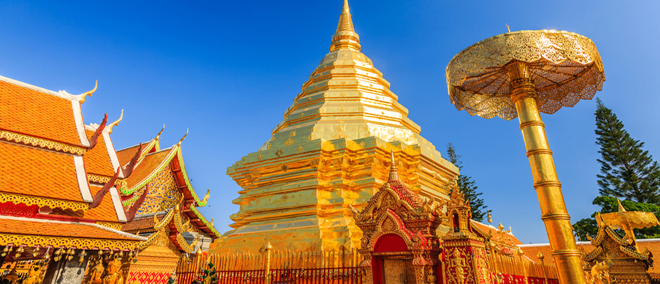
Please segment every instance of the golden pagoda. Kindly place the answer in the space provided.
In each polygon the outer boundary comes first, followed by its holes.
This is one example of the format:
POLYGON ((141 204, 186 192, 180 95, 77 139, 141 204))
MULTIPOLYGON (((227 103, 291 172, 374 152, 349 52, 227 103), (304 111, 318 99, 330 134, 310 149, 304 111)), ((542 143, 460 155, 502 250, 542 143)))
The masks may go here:
POLYGON ((408 118, 408 110, 397 102, 398 98, 391 90, 389 82, 385 80, 369 58, 360 52, 361 47, 359 37, 354 29, 348 4, 345 0, 336 32, 332 37, 330 50, 304 84, 292 104, 284 113, 284 118, 272 131, 272 137, 256 152, 248 154, 226 170, 242 189, 233 203, 241 206, 239 212, 229 217, 236 223, 230 224, 233 229, 214 243, 210 253, 243 252, 255 252, 268 240, 276 250, 314 250, 340 247, 359 248, 362 232, 354 223, 349 205, 360 210, 387 180, 390 163, 390 150, 394 151, 401 180, 414 192, 431 199, 448 200, 449 189, 458 175, 458 169, 443 158, 433 145, 420 135, 420 127, 408 118))

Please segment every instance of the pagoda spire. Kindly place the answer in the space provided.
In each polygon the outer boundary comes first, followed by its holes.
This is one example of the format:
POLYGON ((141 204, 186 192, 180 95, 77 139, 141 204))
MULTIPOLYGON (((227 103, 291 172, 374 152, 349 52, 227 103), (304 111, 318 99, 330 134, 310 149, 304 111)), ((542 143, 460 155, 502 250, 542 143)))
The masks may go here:
POLYGON ((331 52, 340 49, 349 49, 357 51, 360 51, 361 47, 359 41, 359 37, 355 31, 352 20, 348 3, 348 0, 344 0, 342 11, 340 15, 339 21, 336 32, 332 38, 332 43, 330 49, 331 52))
POLYGON ((343 8, 340 17, 338 25, 336 32, 347 31, 351 32, 355 32, 352 21, 349 7, 348 2, 348 0, 344 0, 343 8))
POLYGON ((395 161, 394 156, 393 150, 391 150, 391 168, 390 170, 388 182, 399 181, 398 171, 397 170, 395 161))

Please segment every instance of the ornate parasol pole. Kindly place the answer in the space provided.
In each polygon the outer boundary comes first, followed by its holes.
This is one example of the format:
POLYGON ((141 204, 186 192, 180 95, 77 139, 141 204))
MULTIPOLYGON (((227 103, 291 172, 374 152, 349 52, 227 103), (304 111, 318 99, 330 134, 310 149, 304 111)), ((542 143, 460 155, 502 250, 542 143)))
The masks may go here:
POLYGON ((539 31, 522 31, 498 35, 475 44, 456 55, 447 66, 447 76, 449 92, 452 103, 460 110, 465 110, 470 114, 490 118, 497 116, 509 120, 518 117, 529 160, 546 230, 559 273, 560 283, 582 284, 586 283, 581 264, 581 255, 577 249, 569 216, 565 204, 550 148, 546 136, 544 124, 541 119, 540 112, 552 114, 564 106, 572 106, 582 99, 591 99, 597 90, 601 90, 604 77, 601 59, 592 41, 580 35, 568 32, 543 30, 539 31))

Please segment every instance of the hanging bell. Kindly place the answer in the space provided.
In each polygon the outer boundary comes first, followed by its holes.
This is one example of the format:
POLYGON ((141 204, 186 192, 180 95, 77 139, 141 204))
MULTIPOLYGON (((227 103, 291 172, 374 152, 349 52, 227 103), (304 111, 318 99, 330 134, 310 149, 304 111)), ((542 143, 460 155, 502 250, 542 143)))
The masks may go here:
POLYGON ((40 252, 40 248, 37 246, 36 246, 32 249, 32 253, 33 257, 37 257, 38 256, 40 252))
POLYGON ((16 251, 17 253, 21 253, 24 252, 24 248, 21 246, 20 245, 16 251))
POLYGON ((99 249, 98 254, 100 256, 104 255, 103 254, 103 250, 101 249, 99 249))
POLYGON ((21 253, 17 252, 14 257, 15 259, 19 259, 21 257, 21 253))
POLYGON ((14 248, 10 246, 6 246, 5 249, 4 249, 2 254, 0 254, 0 256, 4 257, 10 253, 13 249, 14 248))

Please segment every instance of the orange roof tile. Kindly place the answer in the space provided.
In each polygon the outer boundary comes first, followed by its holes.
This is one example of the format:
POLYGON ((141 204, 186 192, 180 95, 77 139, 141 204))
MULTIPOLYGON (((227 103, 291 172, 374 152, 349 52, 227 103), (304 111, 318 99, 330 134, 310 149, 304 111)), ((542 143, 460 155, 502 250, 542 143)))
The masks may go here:
POLYGON ((0 216, 0 233, 8 234, 31 235, 58 237, 85 238, 96 239, 124 240, 133 241, 140 241, 140 238, 132 237, 116 232, 110 229, 105 229, 101 226, 97 226, 89 224, 79 223, 65 222, 50 220, 45 220, 22 218, 13 218, 4 216, 0 216))
MULTIPOLYGON (((103 199, 99 206, 95 208, 87 210, 84 214, 84 218, 97 220, 100 221, 119 222, 117 216, 112 198, 109 192, 103 199)), ((103 187, 99 186, 91 185, 90 190, 93 197, 103 187)))
POLYGON ((134 146, 116 151, 117 156, 120 163, 120 165, 124 166, 129 163, 132 158, 133 158, 135 154, 138 149, 139 145, 134 146))
POLYGON ((0 81, 0 129, 3 129, 25 134, 75 145, 81 145, 81 143, 74 116, 71 100, 40 92, 35 90, 9 83, 4 81, 0 81))
POLYGON ((81 191, 77 179, 77 175, 75 167, 73 155, 2 142, 0 140, 0 178, 0 192, 6 192, 25 195, 45 197, 54 199, 84 202, 81 195, 81 191))
POLYGON ((161 164, 168 156, 173 149, 169 148, 163 150, 146 155, 140 162, 133 171, 131 175, 126 179, 128 188, 132 188, 137 185, 141 182, 151 174, 155 172, 161 164))
POLYGON ((137 215, 131 222, 125 223, 122 227, 122 231, 131 232, 139 231, 142 232, 151 232, 155 231, 154 226, 155 225, 154 220, 154 215, 159 219, 157 220, 162 220, 168 212, 162 211, 154 214, 137 215))
MULTIPOLYGON (((116 169, 114 169, 106 146, 106 142, 103 135, 99 135, 97 144, 91 151, 87 151, 84 155, 85 166, 88 173, 110 177, 114 175, 116 169)), ((85 130, 85 131, 89 140, 94 133, 94 131, 89 130, 85 130)))

